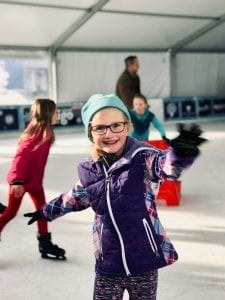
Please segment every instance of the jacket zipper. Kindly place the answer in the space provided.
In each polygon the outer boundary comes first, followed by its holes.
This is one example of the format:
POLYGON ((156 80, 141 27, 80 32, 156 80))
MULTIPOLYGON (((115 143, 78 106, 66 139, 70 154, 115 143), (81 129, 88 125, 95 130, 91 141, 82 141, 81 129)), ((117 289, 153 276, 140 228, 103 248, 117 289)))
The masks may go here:
POLYGON ((102 244, 102 240, 103 226, 103 222, 101 225, 100 236, 101 234, 100 244, 100 248, 101 258, 103 261, 103 253, 102 244))
POLYGON ((126 259, 124 243, 120 232, 115 220, 112 210, 110 199, 109 187, 110 181, 110 176, 107 172, 104 166, 103 165, 106 177, 106 192, 107 204, 110 216, 113 224, 118 236, 121 247, 122 260, 125 271, 128 277, 129 276, 131 275, 131 274, 128 267, 126 259))
POLYGON ((141 221, 143 221, 143 223, 148 239, 152 250, 158 258, 159 254, 156 242, 155 241, 153 234, 149 225, 146 219, 145 218, 141 221))

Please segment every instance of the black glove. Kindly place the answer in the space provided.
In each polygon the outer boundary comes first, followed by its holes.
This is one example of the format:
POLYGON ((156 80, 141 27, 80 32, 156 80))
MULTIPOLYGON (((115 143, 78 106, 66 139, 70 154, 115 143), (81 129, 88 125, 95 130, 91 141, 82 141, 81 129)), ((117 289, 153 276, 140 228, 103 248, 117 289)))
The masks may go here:
POLYGON ((38 220, 42 220, 44 219, 42 214, 41 210, 36 211, 31 213, 28 213, 24 214, 24 217, 31 217, 31 218, 28 222, 27 224, 30 225, 36 221, 38 220))
POLYGON ((170 138, 169 140, 166 136, 162 136, 162 139, 168 144, 166 145, 170 145, 170 138))
POLYGON ((171 140, 170 142, 170 146, 175 149, 174 150, 176 155, 180 157, 190 156, 197 155, 200 153, 198 146, 207 141, 208 140, 199 136, 202 134, 202 130, 200 129, 199 125, 194 123, 190 124, 179 123, 177 126, 179 133, 179 134, 176 138, 171 140))

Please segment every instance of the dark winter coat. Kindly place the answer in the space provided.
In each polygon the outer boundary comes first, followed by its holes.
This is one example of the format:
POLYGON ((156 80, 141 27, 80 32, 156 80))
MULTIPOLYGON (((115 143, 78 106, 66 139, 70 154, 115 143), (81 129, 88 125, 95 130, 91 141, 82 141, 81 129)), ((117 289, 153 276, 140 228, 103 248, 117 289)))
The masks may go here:
POLYGON ((120 75, 120 76, 117 82, 116 87, 116 94, 124 103, 127 107, 129 109, 131 109, 133 106, 133 99, 135 94, 139 94, 140 92, 140 80, 138 75, 136 74, 132 75, 131 73, 126 70, 120 75))
POLYGON ((80 163, 78 168, 79 180, 75 187, 70 191, 51 201, 44 206, 43 214, 47 220, 52 220, 68 212, 79 210, 91 206, 95 213, 95 218, 93 228, 96 262, 96 271, 101 274, 116 276, 123 276, 141 274, 148 271, 168 265, 177 260, 177 254, 173 246, 167 236, 158 218, 155 201, 159 186, 163 179, 176 179, 181 173, 181 171, 192 163, 194 158, 184 158, 180 160, 175 156, 172 149, 166 152, 162 152, 152 146, 128 137, 124 155, 107 170, 101 161, 94 162, 90 159, 80 163))

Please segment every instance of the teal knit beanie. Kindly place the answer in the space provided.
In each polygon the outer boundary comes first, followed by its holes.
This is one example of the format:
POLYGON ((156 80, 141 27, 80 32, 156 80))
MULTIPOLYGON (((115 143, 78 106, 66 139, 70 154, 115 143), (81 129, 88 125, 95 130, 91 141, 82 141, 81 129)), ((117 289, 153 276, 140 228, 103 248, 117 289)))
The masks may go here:
POLYGON ((82 108, 81 113, 82 120, 84 124, 85 128, 85 132, 88 137, 88 133, 89 125, 94 115, 94 114, 103 109, 108 108, 116 108, 123 112, 127 117, 130 122, 130 116, 128 110, 122 101, 117 96, 112 94, 108 95, 97 94, 92 96, 91 96, 82 108))

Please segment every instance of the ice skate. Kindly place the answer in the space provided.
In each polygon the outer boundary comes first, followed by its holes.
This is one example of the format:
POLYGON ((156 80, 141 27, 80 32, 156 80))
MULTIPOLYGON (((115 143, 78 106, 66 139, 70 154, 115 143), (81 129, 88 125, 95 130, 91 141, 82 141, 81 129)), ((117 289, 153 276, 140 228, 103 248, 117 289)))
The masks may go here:
POLYGON ((65 254, 65 250, 61 248, 60 248, 56 245, 54 245, 51 241, 51 233, 47 233, 49 234, 42 235, 38 235, 37 240, 38 238, 39 244, 39 250, 41 254, 42 258, 51 259, 64 260, 66 259, 65 254))

